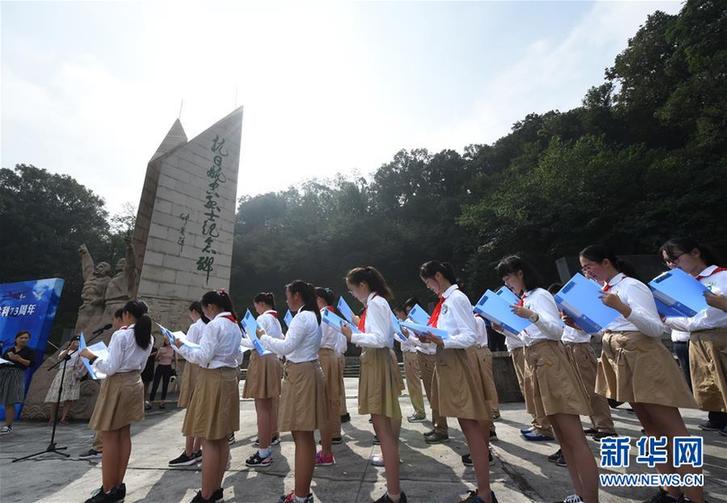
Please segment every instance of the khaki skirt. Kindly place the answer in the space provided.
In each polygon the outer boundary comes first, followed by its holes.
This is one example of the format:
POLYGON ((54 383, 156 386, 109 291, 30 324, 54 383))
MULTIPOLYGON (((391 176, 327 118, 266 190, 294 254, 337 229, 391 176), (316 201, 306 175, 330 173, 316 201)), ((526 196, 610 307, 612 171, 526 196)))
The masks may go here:
POLYGON ((477 356, 473 348, 468 349, 437 349, 435 366, 432 383, 436 390, 432 406, 441 416, 484 421, 491 421, 491 411, 487 401, 492 397, 488 397, 478 370, 477 356))
POLYGON ((478 371, 489 407, 494 410, 499 409, 499 399, 494 379, 493 364, 493 358, 492 353, 489 348, 476 346, 471 349, 475 353, 475 357, 478 371))
POLYGON ((279 431, 314 431, 323 428, 326 422, 328 411, 328 401, 322 369, 318 360, 300 363, 286 362, 284 366, 280 406, 278 415, 279 431))
POLYGON ((183 372, 177 405, 182 408, 188 407, 192 397, 195 385, 199 375, 200 367, 193 363, 186 361, 183 372))
POLYGON ((199 367, 199 375, 183 422, 182 431, 185 437, 197 437, 208 440, 218 440, 239 429, 239 420, 240 414, 239 399, 238 368, 226 367, 211 369, 199 367))
POLYGON ((113 374, 103 380, 89 424, 90 428, 97 431, 113 431, 144 419, 144 388, 139 371, 130 372, 113 374))
POLYGON ((343 375, 341 367, 341 362, 337 354, 332 349, 326 348, 321 348, 319 352, 319 361, 323 372, 326 391, 331 410, 336 411, 340 411, 340 399, 342 391, 343 381, 343 375))
POLYGON ((243 390, 243 398, 267 399, 272 398, 278 398, 281 392, 282 364, 275 354, 268 354, 264 356, 260 356, 254 349, 251 353, 243 390))
POLYGON ((690 337, 689 354, 691 378, 694 397, 700 409, 708 411, 715 411, 727 412, 727 328, 693 332, 690 337))
POLYGON ((397 358, 396 353, 392 348, 390 351, 391 356, 391 360, 394 372, 398 379, 399 387, 399 393, 403 392, 406 388, 405 387, 405 381, 399 367, 397 358))
POLYGON ((608 332, 603 335, 602 350, 596 381, 596 393, 621 402, 647 403, 673 407, 698 408, 682 374, 670 353, 658 338, 649 337, 639 332, 608 332))
POLYGON ((559 414, 584 415, 588 416, 592 414, 589 395, 580 375, 572 364, 561 341, 544 340, 524 349, 525 361, 524 377, 525 386, 530 392, 525 394, 526 405, 528 412, 538 417, 559 414))
POLYGON ((361 353, 360 360, 361 365, 358 392, 359 413, 363 415, 368 414, 375 414, 393 418, 401 418, 401 412, 398 399, 401 391, 402 379, 398 367, 392 360, 390 348, 367 348, 361 353))

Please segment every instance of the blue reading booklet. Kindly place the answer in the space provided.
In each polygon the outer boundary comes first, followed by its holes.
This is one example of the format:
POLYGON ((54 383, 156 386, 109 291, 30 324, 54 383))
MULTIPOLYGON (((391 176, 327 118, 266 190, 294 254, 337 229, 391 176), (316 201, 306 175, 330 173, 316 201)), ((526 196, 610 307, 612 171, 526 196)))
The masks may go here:
POLYGON ((580 273, 576 273, 555 296, 556 302, 561 310, 565 312, 575 323, 580 328, 587 333, 592 334, 600 331, 621 315, 615 310, 605 305, 601 299, 604 294, 596 283, 587 279, 580 273))
MULTIPOLYGON (((106 375, 99 371, 95 370, 87 357, 81 357, 81 361, 87 370, 90 377, 95 380, 106 378, 106 375)), ((91 352, 92 351, 97 357, 106 357, 108 354, 108 349, 105 343, 102 341, 87 347, 91 352)), ((79 347, 78 351, 87 348, 84 334, 80 333, 79 347)))
POLYGON ((677 268, 672 270, 665 272, 653 279, 649 284, 655 298, 667 306, 680 313, 680 316, 692 317, 702 310, 708 307, 703 293, 709 290, 693 277, 680 269, 677 268))
POLYGON ((272 353, 264 348, 256 333, 258 325, 256 320, 248 308, 241 322, 244 329, 245 333, 252 343, 260 357, 272 353))
POLYGON ((353 333, 360 333, 358 327, 338 316, 334 313, 327 309, 324 309, 321 314, 322 322, 326 323, 334 328, 340 332, 343 326, 349 326, 353 333))
POLYGON ((288 310, 285 315, 284 317, 284 321, 287 327, 290 327, 290 323, 292 322, 293 318, 293 316, 290 310, 288 310))
POLYGON ((178 352, 179 351, 175 343, 177 339, 181 340, 183 344, 192 348, 198 348, 201 346, 199 344, 188 341, 185 336, 184 332, 172 332, 163 326, 158 323, 157 324, 161 332, 169 341, 170 345, 174 351, 178 352))
POLYGON ((508 332, 513 334, 517 334, 532 324, 530 321, 517 315, 512 312, 512 305, 505 298, 488 289, 475 306, 474 311, 491 321, 500 325, 508 332))
POLYGON ((408 339, 404 333, 400 325, 400 321, 392 311, 391 316, 392 327, 394 332, 398 339, 402 342, 406 342, 408 339))
POLYGON ((349 323, 353 323, 353 318, 354 314, 352 310, 348 304, 341 295, 337 304, 338 309, 344 317, 349 323))
POLYGON ((672 307, 668 306, 656 297, 654 299, 658 313, 662 316, 666 318, 671 317, 681 317, 685 316, 680 312, 672 307))
POLYGON ((494 293, 499 296, 505 300, 508 304, 512 305, 516 304, 520 301, 520 297, 519 297, 507 287, 503 286, 494 293))
POLYGON ((419 304, 415 304, 412 308, 408 314, 408 318, 416 324, 425 325, 429 322, 430 316, 419 304))
POLYGON ((413 323, 409 321, 401 321, 400 326, 404 327, 418 335, 423 335, 429 333, 439 337, 444 340, 448 338, 448 334, 446 330, 436 328, 423 324, 413 323))

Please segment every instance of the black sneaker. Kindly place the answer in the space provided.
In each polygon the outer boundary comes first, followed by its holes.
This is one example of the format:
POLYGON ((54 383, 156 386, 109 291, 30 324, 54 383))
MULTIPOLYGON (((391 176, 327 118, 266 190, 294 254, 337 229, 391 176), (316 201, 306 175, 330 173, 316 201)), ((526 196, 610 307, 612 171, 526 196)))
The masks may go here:
POLYGON ((647 500, 644 500, 644 503, 677 503, 677 499, 672 497, 668 492, 661 488, 659 488, 657 493, 651 498, 647 500))
POLYGON ((273 461, 272 456, 273 455, 263 458, 259 455, 259 451, 256 451, 253 455, 246 460, 245 464, 249 467, 261 468, 265 468, 270 467, 273 461))
MULTIPOLYGON (((479 496, 477 490, 470 490, 466 498, 460 501, 460 503, 485 503, 483 499, 479 496)), ((491 490, 491 503, 499 503, 494 493, 491 490)))
MULTIPOLYGON (((470 452, 467 454, 462 456, 461 458, 464 466, 465 466, 469 467, 474 466, 473 463, 470 452)), ((489 465, 492 466, 494 465, 494 458, 491 450, 488 450, 488 457, 489 465)))
MULTIPOLYGON (((186 452, 183 451, 181 455, 174 459, 169 461, 168 466, 172 467, 183 466, 189 466, 197 463, 199 459, 194 456, 198 453, 194 453, 190 456, 186 456, 186 452)), ((201 457, 201 451, 200 453, 201 457)))
MULTIPOLYGON (((278 435, 272 437, 270 445, 271 446, 279 445, 280 443, 280 439, 278 435)), ((253 444, 254 446, 259 448, 260 446, 259 442, 259 438, 256 438, 253 444)))
MULTIPOLYGON (((393 500, 390 499, 387 493, 385 493, 381 498, 377 499, 375 503, 393 503, 393 500)), ((407 499, 406 494, 402 491, 400 495, 399 503, 407 503, 407 499)))
POLYGON ((429 431, 424 433, 423 435, 426 439, 427 438, 435 434, 437 432, 433 429, 429 431))
POLYGON ((125 483, 121 483, 118 487, 117 485, 118 492, 122 500, 125 498, 126 494, 126 488, 125 483))
POLYGON ((438 444, 442 443, 450 441, 449 440, 449 436, 446 434, 435 433, 432 435, 428 436, 425 438, 425 442, 429 444, 438 444))
POLYGON ((380 445, 380 440, 379 440, 377 435, 374 435, 373 440, 373 445, 380 445))
POLYGON ((619 435, 615 432, 598 432, 592 435, 593 440, 598 441, 599 441, 604 438, 609 437, 618 437, 619 435))
POLYGON ((562 449, 558 449, 555 453, 552 454, 547 457, 548 461, 555 463, 556 463, 558 459, 562 456, 562 449))
POLYGON ((712 421, 711 420, 707 420, 706 422, 699 424, 699 428, 705 431, 720 431, 723 427, 724 429, 725 425, 719 424, 712 421))
POLYGON ((79 455, 77 459, 84 460, 98 459, 102 457, 102 452, 94 449, 90 449, 90 450, 86 452, 79 455))
POLYGON ((562 451, 560 455, 555 462, 556 466, 563 467, 567 467, 567 463, 562 453, 562 451))
POLYGON ((498 439, 496 432, 496 430, 492 429, 489 433, 489 441, 497 441, 498 439))
POLYGON ((90 498, 85 501, 85 503, 116 503, 123 502, 125 495, 125 485, 123 491, 123 496, 119 486, 112 489, 109 493, 105 493, 102 489, 98 491, 90 498))
POLYGON ((416 414, 416 413, 409 416, 407 417, 407 421, 410 423, 418 423, 423 422, 427 419, 425 414, 416 414))
POLYGON ((347 413, 340 416, 340 421, 341 423, 345 423, 350 422, 351 418, 349 413, 347 413))
POLYGON ((227 438, 228 444, 231 445, 235 443, 235 437, 234 432, 229 434, 228 433, 227 438))

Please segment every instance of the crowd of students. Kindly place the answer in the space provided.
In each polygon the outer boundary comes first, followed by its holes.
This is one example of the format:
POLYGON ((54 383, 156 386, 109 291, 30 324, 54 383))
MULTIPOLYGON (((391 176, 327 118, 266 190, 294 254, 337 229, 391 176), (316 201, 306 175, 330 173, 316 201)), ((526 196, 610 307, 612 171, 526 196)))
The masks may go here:
MULTIPOLYGON (((591 245, 578 254, 583 274, 601 285, 603 303, 619 314, 602 332, 602 354, 597 358, 588 335, 560 310, 553 295, 561 286, 543 284, 537 271, 519 255, 502 258, 496 269, 504 284, 520 298, 511 311, 531 324, 516 335, 493 323, 491 328, 503 334, 533 424, 521 432, 525 441, 557 440, 561 448, 548 459, 568 469, 573 489, 563 502, 598 502, 598 467, 585 435, 598 439, 616 435, 608 401, 630 404, 647 436, 674 438, 689 435, 678 409, 697 407, 710 413, 701 429, 727 431, 727 269, 721 268, 708 248, 690 239, 672 239, 663 245, 658 254, 668 267, 685 270, 708 288, 706 308, 690 318, 661 318, 650 290, 606 245, 591 245), (681 361, 690 365, 686 375, 660 340, 668 330, 679 333, 686 347, 675 346, 681 361), (580 416, 590 416, 592 427, 584 431, 580 416)), ((312 503, 311 484, 316 467, 336 464, 332 445, 342 442, 341 419, 344 412, 343 356, 349 343, 361 348, 361 372, 358 384, 358 413, 370 417, 382 454, 387 490, 376 503, 407 502, 399 474, 399 435, 402 417, 399 399, 403 384, 394 352, 396 326, 392 315, 392 291, 378 269, 366 265, 347 272, 344 287, 364 307, 351 326, 333 327, 320 321, 325 310, 336 311, 334 291, 297 280, 285 286, 285 302, 294 316, 284 334, 273 293, 261 293, 253 299, 259 329, 255 334, 265 352, 255 348, 250 334, 244 334, 229 295, 224 291, 209 291, 189 308, 192 322, 186 338, 197 345, 174 342, 186 362, 178 404, 186 409, 182 430, 186 439, 184 451, 169 466, 202 463, 202 484, 192 502, 219 502, 223 496, 222 481, 229 462, 229 439, 240 426, 238 370, 245 349, 252 348, 242 397, 255 399, 258 435, 257 448, 245 463, 260 470, 274 463, 273 448, 283 432, 291 432, 295 446, 294 488, 280 499, 280 503, 312 503), (320 431, 321 449, 317 453, 314 431, 320 431)), ((400 342, 414 414, 406 418, 411 423, 425 420, 421 382, 430 404, 433 429, 424 436, 428 443, 448 440, 447 418, 456 418, 470 450, 462 461, 475 467, 476 486, 463 501, 467 503, 497 503, 489 477, 489 440, 496 437, 493 421, 500 415, 485 321, 474 314, 471 300, 461 291, 453 265, 431 260, 420 266, 419 278, 438 299, 427 325, 446 332, 446 337, 403 330, 406 340, 400 342)), ((141 375, 152 349, 151 321, 143 302, 131 301, 122 309, 122 324, 111 338, 108 355, 100 358, 86 348, 79 353, 106 375, 90 424, 103 440, 102 486, 86 503, 122 501, 125 493, 124 477, 131 449, 130 424, 144 417, 144 388, 141 375)), ((649 500, 653 503, 705 502, 702 487, 663 487, 649 500)), ((700 474, 702 469, 684 465, 675 467, 672 459, 655 467, 660 474, 700 474)), ((16 378, 11 369, 0 368, 0 391, 16 378)), ((417 301, 413 299, 393 309, 402 321, 417 301)))

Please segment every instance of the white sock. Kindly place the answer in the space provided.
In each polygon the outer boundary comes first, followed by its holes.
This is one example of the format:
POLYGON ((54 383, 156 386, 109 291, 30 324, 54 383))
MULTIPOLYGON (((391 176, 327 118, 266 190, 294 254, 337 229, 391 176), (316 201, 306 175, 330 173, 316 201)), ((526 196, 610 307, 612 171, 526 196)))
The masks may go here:
POLYGON ((296 503, 306 503, 306 501, 308 500, 308 496, 302 497, 296 495, 295 498, 296 503))
POLYGON ((258 449, 258 455, 263 459, 268 457, 271 456, 272 452, 272 449, 270 448, 266 448, 268 449, 258 449))

